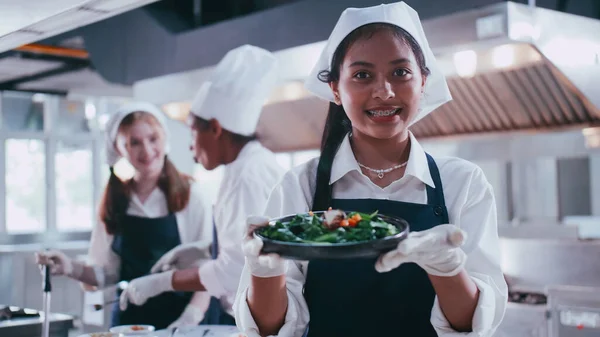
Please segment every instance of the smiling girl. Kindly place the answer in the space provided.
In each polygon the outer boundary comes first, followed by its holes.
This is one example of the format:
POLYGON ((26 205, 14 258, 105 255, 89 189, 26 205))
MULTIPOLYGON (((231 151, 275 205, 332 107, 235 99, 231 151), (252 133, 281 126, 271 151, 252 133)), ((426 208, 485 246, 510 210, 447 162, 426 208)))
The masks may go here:
MULTIPOLYGON (((100 207, 100 222, 92 231, 89 255, 90 265, 73 260, 60 251, 41 252, 37 254, 38 264, 50 265, 53 275, 64 275, 82 282, 89 288, 102 288, 149 274, 152 266, 167 252, 183 243, 206 242, 207 249, 211 242, 212 230, 212 213, 208 197, 190 177, 179 172, 167 156, 168 148, 168 129, 165 116, 157 107, 147 103, 131 103, 120 108, 107 123, 106 152, 111 173, 100 207), (122 156, 134 167, 135 173, 131 179, 123 181, 113 172, 113 167, 122 156)), ((113 305, 111 326, 127 324, 152 324, 159 330, 168 326, 197 325, 202 319, 210 297, 200 293, 169 292, 155 298, 141 306, 130 306, 125 310, 119 310, 119 302, 113 305)), ((170 284, 171 278, 162 277, 156 281, 170 284)))
MULTIPOLYGON (((472 163, 457 158, 433 157, 426 153, 408 128, 435 109, 451 99, 447 85, 424 35, 417 13, 404 2, 344 11, 332 33, 318 62, 305 85, 314 94, 331 102, 322 141, 321 157, 289 171, 272 193, 265 213, 269 218, 332 208, 370 213, 375 211, 408 220, 412 234, 394 250, 374 259, 313 260, 307 262, 287 261, 276 255, 260 255, 262 241, 249 235, 245 243, 246 265, 235 305, 237 325, 249 335, 310 336, 491 336, 502 319, 506 304, 507 290, 500 266, 495 203, 492 190, 481 169, 472 163)), ((249 217, 248 235, 255 227, 267 225, 267 217, 249 217)))

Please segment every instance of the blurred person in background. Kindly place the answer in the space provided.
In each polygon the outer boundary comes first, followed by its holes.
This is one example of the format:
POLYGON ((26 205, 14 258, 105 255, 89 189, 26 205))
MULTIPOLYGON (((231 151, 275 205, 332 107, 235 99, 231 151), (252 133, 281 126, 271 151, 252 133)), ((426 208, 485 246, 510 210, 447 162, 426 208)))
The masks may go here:
MULTIPOLYGON (((264 103, 277 83, 277 60, 270 52, 257 47, 245 45, 228 52, 213 71, 209 80, 201 86, 191 106, 190 122, 193 143, 191 147, 195 160, 210 171, 224 164, 225 170, 214 210, 215 230, 213 244, 214 260, 204 263, 201 267, 175 271, 172 282, 156 288, 154 279, 162 279, 162 274, 153 275, 134 280, 135 287, 127 290, 123 294, 129 302, 139 305, 164 292, 174 289, 178 291, 204 291, 212 296, 211 305, 202 324, 235 325, 232 306, 245 260, 241 248, 247 215, 263 211, 270 193, 284 172, 277 162, 274 154, 257 141, 255 134, 264 103)), ((173 257, 158 262, 152 270, 156 271, 170 269, 173 257)))
MULTIPOLYGON (((82 282, 86 290, 100 289, 149 274, 152 266, 163 256, 174 254, 175 250, 182 252, 174 262, 179 269, 199 264, 198 258, 210 258, 212 211, 208 194, 189 176, 178 171, 167 156, 169 135, 164 113, 153 104, 138 102, 122 106, 107 122, 106 153, 111 172, 100 207, 100 222, 93 228, 87 264, 73 260, 60 251, 44 251, 36 254, 37 263, 49 266, 53 275, 63 275, 82 282), (136 169, 132 178, 123 180, 115 174, 114 166, 123 157, 136 169)), ((197 325, 204 317, 204 312, 211 298, 205 293, 199 293, 169 291, 139 306, 133 305, 120 309, 118 302, 113 305, 110 325, 149 324, 159 329, 178 326, 197 325)), ((153 287, 171 283, 171 274, 165 272, 153 280, 153 287)), ((123 290, 117 289, 117 297, 123 290)), ((126 289, 132 288, 130 283, 126 289)))

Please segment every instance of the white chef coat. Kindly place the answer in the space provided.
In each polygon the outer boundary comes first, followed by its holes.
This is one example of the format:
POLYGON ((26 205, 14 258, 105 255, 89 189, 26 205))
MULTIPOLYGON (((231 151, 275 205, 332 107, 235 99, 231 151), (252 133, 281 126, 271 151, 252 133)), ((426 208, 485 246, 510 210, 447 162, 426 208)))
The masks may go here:
MULTIPOLYGON (((472 323, 473 333, 459 333, 453 330, 441 310, 436 297, 431 316, 431 323, 440 337, 460 336, 491 336, 503 318, 507 300, 507 288, 500 265, 500 255, 495 201, 492 189, 480 168, 473 163, 454 157, 434 158, 439 169, 450 222, 467 232, 467 242, 463 248, 468 257, 465 269, 476 284, 480 292, 479 299, 472 323)), ((333 197, 339 199, 374 198, 423 204, 427 203, 426 185, 434 187, 424 149, 410 133, 411 148, 405 174, 402 178, 383 188, 376 185, 362 173, 353 153, 348 136, 342 143, 333 163, 330 182, 333 186, 333 197)), ((274 217, 310 211, 314 192, 318 157, 289 171, 275 188, 268 202, 265 216, 274 217)), ((284 325, 279 332, 279 336, 302 336, 309 321, 309 311, 302 292, 306 276, 308 262, 298 262, 289 260, 287 273, 288 307, 284 325)), ((246 299, 251 277, 249 270, 245 267, 234 307, 238 327, 251 336, 258 336, 257 327, 250 313, 246 299)))
POLYGON ((220 299, 224 310, 233 315, 232 306, 236 293, 245 260, 241 247, 246 230, 246 220, 249 215, 260 214, 264 209, 269 196, 273 188, 281 178, 284 172, 283 168, 279 166, 274 154, 263 146, 257 141, 252 141, 245 145, 234 161, 226 166, 214 210, 214 215, 218 238, 219 248, 219 254, 216 260, 209 261, 202 265, 199 270, 200 279, 209 294, 220 299))
MULTIPOLYGON (((190 189, 190 198, 187 206, 182 210, 175 213, 181 243, 187 243, 202 240, 212 240, 212 208, 209 194, 196 182, 192 182, 190 189)), ((107 233, 104 224, 100 222, 92 230, 88 260, 90 265, 102 267, 106 274, 119 275, 120 267, 120 258, 112 249, 113 235, 107 233)), ((151 218, 162 217, 169 214, 166 196, 160 188, 156 187, 150 194, 143 204, 137 195, 133 194, 127 211, 128 215, 151 218)), ((197 303, 200 307, 205 301, 206 295, 197 292, 192 299, 192 303, 197 303)))

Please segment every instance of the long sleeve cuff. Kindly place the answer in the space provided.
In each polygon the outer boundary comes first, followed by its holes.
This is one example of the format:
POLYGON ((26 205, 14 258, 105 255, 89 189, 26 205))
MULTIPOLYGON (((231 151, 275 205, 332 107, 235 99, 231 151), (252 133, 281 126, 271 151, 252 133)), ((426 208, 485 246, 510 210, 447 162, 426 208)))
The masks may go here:
MULTIPOLYGON (((290 291, 288 289, 288 305, 284 324, 277 335, 273 335, 268 337, 284 336, 289 337, 300 337, 304 334, 308 321, 307 319, 301 319, 298 308, 299 306, 290 291)), ((239 329, 249 337, 260 337, 258 327, 250 311, 247 301, 248 289, 245 290, 238 293, 239 296, 234 305, 234 310, 236 314, 236 322, 239 329)))
POLYGON ((199 277, 203 286, 204 286, 207 292, 213 297, 220 298, 228 294, 223 286, 221 281, 217 275, 216 268, 215 260, 211 260, 203 264, 199 269, 199 277))
POLYGON ((506 300, 506 296, 495 285, 493 280, 489 276, 472 272, 471 278, 475 283, 479 290, 479 297, 476 309, 474 313, 472 324, 472 332, 458 332, 453 329, 443 313, 436 297, 432 311, 431 318, 431 322, 439 337, 456 337, 460 336, 477 337, 491 337, 494 333, 503 316, 506 300))

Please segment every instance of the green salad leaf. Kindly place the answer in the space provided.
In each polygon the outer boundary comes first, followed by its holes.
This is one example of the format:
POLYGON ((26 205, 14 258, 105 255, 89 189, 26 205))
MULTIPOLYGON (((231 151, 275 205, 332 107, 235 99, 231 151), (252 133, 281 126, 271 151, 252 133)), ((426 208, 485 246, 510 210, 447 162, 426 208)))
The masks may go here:
POLYGON ((395 235, 399 233, 399 229, 395 226, 382 220, 378 215, 378 211, 371 214, 356 212, 347 213, 347 215, 340 211, 334 211, 339 212, 344 215, 338 218, 330 224, 326 222, 324 217, 315 215, 311 212, 304 214, 298 214, 289 221, 285 223, 278 221, 272 225, 260 229, 259 233, 267 238, 278 241, 302 243, 329 243, 333 244, 340 243, 369 241, 395 235))

